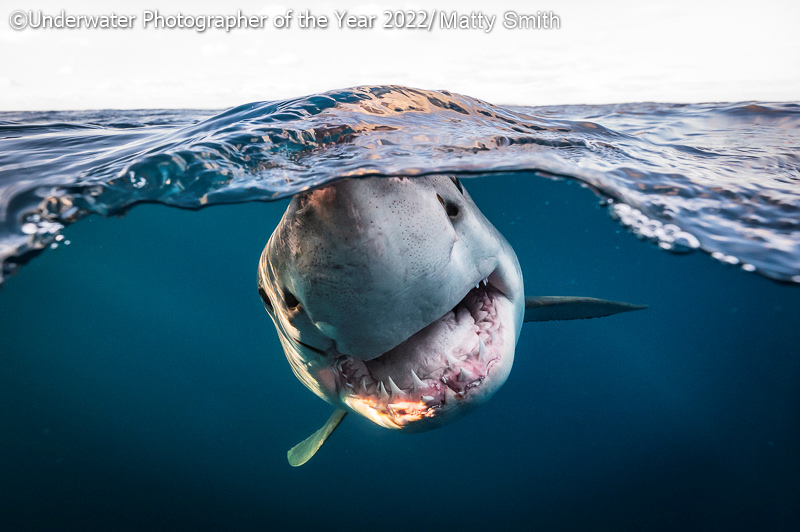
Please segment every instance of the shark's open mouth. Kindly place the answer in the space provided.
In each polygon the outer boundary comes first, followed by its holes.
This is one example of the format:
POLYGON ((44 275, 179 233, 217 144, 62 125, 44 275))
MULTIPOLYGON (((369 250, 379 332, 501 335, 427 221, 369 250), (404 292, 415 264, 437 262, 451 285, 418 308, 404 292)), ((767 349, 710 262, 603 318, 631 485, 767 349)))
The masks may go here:
POLYGON ((509 302, 502 292, 491 284, 492 275, 480 282, 450 311, 396 347, 376 358, 366 361, 344 354, 337 358, 334 366, 340 378, 340 397, 344 403, 381 425, 391 428, 401 428, 415 421, 433 417, 463 401, 474 390, 480 388, 492 369, 502 359, 505 341, 503 333, 501 302, 509 302))

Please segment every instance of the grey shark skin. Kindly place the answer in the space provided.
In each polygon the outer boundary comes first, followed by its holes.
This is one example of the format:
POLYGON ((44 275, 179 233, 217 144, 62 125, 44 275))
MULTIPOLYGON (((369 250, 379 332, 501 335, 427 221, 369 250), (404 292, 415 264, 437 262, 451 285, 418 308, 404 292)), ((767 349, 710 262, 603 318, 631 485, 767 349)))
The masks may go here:
POLYGON ((338 409, 325 426, 288 453, 292 465, 301 465, 313 455, 347 412, 356 412, 385 427, 418 433, 455 420, 492 396, 505 383, 513 363, 515 347, 524 321, 597 317, 645 307, 585 298, 525 298, 520 265, 511 246, 478 209, 458 179, 450 176, 439 175, 411 178, 380 178, 348 179, 295 196, 262 253, 258 273, 258 288, 294 373, 305 386, 338 409))

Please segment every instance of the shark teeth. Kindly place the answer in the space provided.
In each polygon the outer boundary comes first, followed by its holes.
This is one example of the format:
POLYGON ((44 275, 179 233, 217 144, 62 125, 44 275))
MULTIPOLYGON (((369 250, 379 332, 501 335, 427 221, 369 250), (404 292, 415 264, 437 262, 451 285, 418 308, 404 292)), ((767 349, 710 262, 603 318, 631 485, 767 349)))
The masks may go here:
POLYGON ((475 286, 476 289, 480 289, 482 285, 483 286, 488 286, 488 277, 486 277, 478 282, 475 286))
POLYGON ((445 357, 447 361, 449 366, 452 367, 456 366, 459 364, 459 360, 457 359, 449 353, 445 353, 445 357))
POLYGON ((413 370, 410 370, 411 373, 413 385, 413 391, 417 391, 425 386, 424 382, 421 380, 413 370))
POLYGON ((403 393, 401 389, 397 386, 390 376, 389 375, 388 379, 392 397, 395 397, 403 395, 403 393))
POLYGON ((335 360, 334 367, 343 376, 342 395, 350 395, 366 401, 370 400, 376 409, 383 411, 387 408, 404 409, 410 404, 426 403, 430 409, 443 405, 448 388, 460 399, 486 379, 492 366, 500 356, 499 350, 504 342, 499 333, 503 329, 497 318, 498 312, 496 288, 489 287, 488 276, 476 284, 482 290, 470 290, 453 310, 455 316, 445 316, 444 320, 452 320, 463 329, 457 333, 462 334, 457 343, 447 344, 445 348, 430 345, 431 350, 421 349, 420 361, 398 362, 396 358, 374 364, 344 355, 335 360), (420 374, 426 375, 426 379, 421 379, 420 374))
POLYGON ((483 338, 479 336, 479 343, 478 360, 480 361, 484 361, 487 351, 483 338))

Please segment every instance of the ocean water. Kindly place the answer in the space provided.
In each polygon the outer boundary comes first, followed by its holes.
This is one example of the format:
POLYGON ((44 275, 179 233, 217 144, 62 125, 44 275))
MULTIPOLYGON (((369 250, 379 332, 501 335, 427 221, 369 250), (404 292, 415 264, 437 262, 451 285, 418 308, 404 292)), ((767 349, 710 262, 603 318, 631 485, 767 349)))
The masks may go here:
POLYGON ((220 113, 189 111, 128 111, 0 114, 0 253, 5 265, 0 310, 0 521, 2 530, 349 529, 355 527, 544 530, 793 530, 800 517, 800 168, 800 107, 794 103, 662 104, 504 108, 456 95, 389 86, 339 91, 288 101, 251 104, 220 113), (582 295, 649 304, 645 311, 586 321, 525 324, 510 379, 486 405, 454 424, 424 434, 402 435, 350 415, 310 463, 296 470, 286 463, 286 450, 321 426, 332 410, 295 380, 255 288, 257 258, 294 192, 343 177, 426 174, 434 172, 457 173, 479 206, 515 248, 531 295, 582 295))

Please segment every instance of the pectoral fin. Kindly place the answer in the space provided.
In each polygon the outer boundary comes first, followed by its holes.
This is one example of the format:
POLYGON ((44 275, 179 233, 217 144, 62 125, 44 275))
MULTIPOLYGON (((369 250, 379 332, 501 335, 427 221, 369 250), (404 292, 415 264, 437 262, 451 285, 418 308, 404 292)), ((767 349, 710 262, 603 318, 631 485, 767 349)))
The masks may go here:
POLYGON ((648 306, 583 297, 539 296, 541 297, 525 297, 525 306, 524 322, 559 320, 586 319, 607 316, 623 312, 645 309, 648 306))
POLYGON ((307 438, 292 448, 287 453, 287 457, 291 466, 296 467, 300 466, 307 462, 318 450, 336 428, 348 412, 344 410, 336 410, 327 421, 324 426, 307 438))

